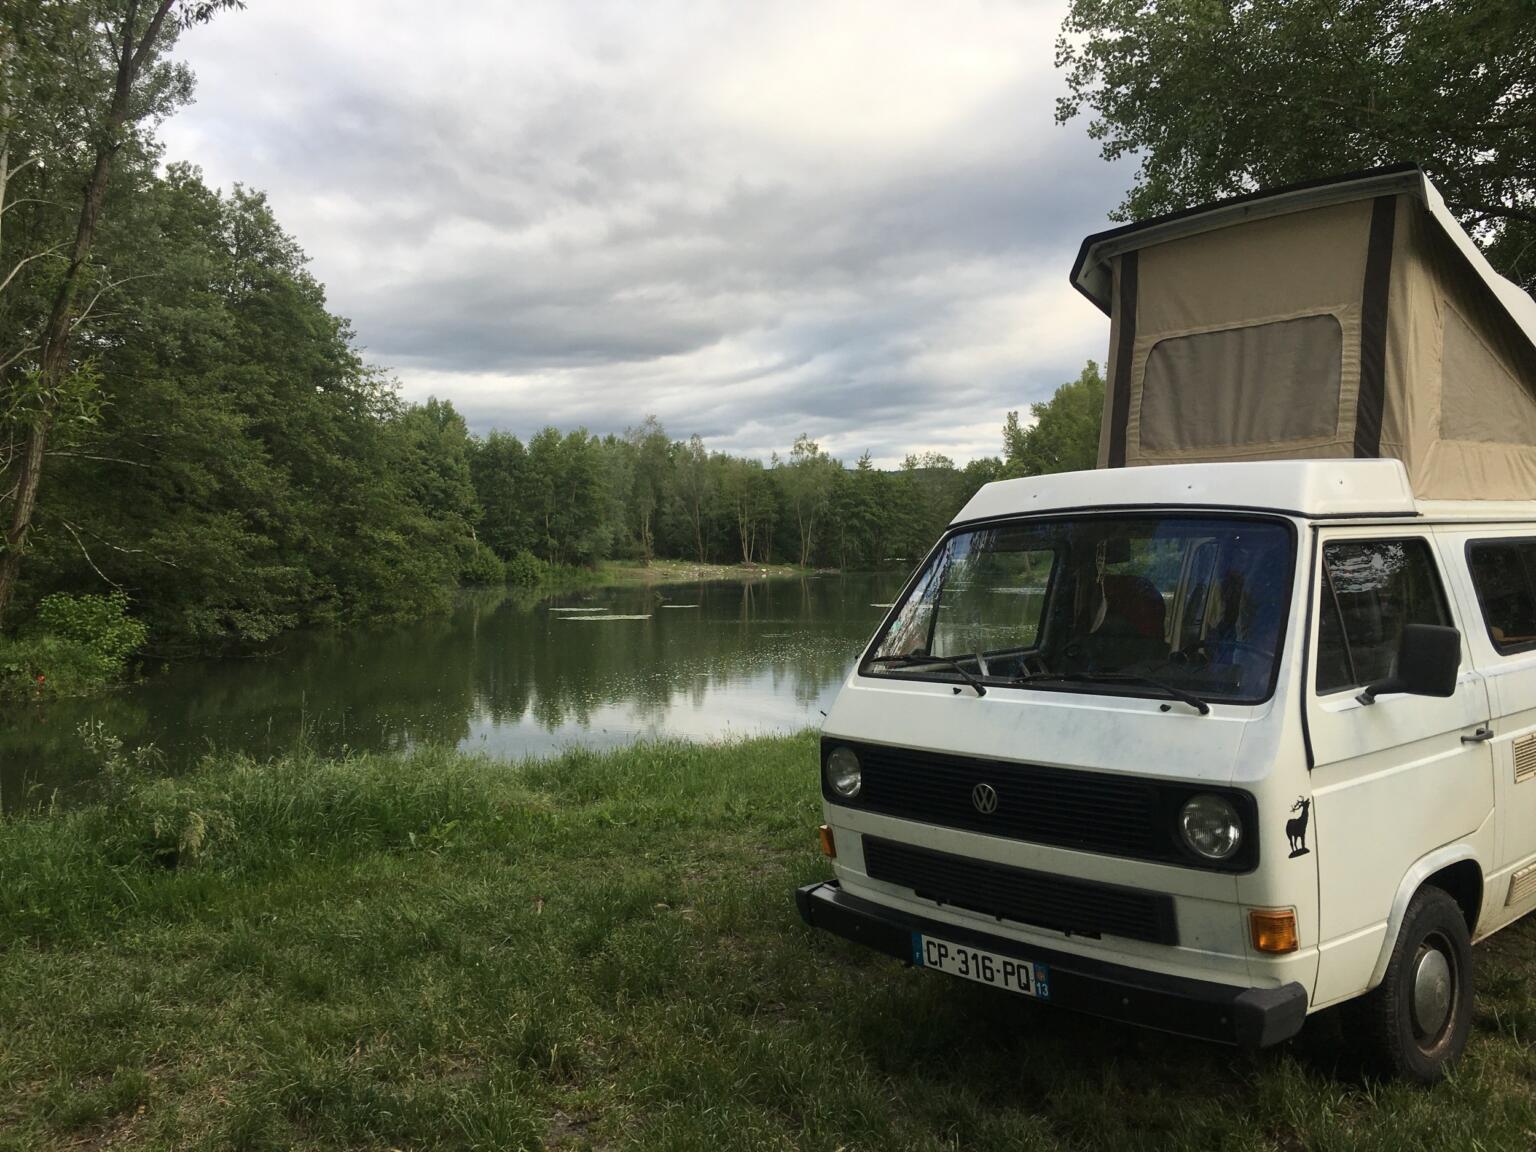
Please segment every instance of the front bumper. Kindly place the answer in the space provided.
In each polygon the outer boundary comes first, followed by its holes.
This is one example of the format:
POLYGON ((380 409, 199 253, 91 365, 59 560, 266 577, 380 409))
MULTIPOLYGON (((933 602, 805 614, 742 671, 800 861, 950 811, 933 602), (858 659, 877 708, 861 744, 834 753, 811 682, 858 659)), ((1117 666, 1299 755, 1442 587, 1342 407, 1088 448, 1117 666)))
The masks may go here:
POLYGON ((796 891, 797 908, 806 923, 910 962, 914 932, 1050 966, 1050 1004, 1159 1030, 1246 1047, 1266 1047, 1291 1038, 1303 1027, 1309 1001, 1304 986, 1294 982, 1275 988, 1246 988, 1146 971, 1016 942, 1010 939, 918 917, 845 893, 835 880, 803 886, 796 891))

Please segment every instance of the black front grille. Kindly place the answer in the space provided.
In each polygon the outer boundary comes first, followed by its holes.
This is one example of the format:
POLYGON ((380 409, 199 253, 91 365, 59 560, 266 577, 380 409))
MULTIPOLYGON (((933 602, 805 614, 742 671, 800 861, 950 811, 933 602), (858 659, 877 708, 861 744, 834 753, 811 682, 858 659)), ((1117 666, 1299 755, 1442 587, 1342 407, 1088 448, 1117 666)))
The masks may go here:
MULTIPOLYGON (((851 744, 862 764, 862 785, 855 799, 842 798, 823 785, 823 795, 830 802, 882 814, 996 836, 1090 852, 1225 871, 1248 871, 1256 864, 1258 845, 1256 808, 1250 794, 1233 789, 1167 783, 1140 777, 974 758, 870 744, 851 744), (1197 792, 1216 792, 1234 803, 1244 823, 1244 841, 1229 860, 1215 862, 1196 857, 1182 843, 1175 828, 1182 803, 1197 792), (979 810, 973 795, 980 784, 995 791, 996 805, 990 813, 979 810)), ((825 740, 824 753, 843 741, 825 740)))
POLYGON ((1091 936, 1110 935, 1171 945, 1179 941, 1171 896, 1018 869, 865 836, 862 843, 867 876, 912 890, 920 897, 995 917, 1063 932, 1091 936))

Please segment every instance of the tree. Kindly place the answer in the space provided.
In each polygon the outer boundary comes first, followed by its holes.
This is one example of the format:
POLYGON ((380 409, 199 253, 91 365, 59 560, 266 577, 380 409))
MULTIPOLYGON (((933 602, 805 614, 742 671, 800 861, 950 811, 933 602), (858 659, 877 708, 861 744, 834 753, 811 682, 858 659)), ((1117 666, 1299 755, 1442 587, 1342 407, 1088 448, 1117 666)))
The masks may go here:
POLYGON ((1077 380, 1062 385, 1047 402, 1031 404, 1032 426, 1023 428, 1016 412, 1009 412, 1004 428, 1004 459, 1000 469, 1005 477, 1016 477, 1095 468, 1097 460, 1105 385, 1096 362, 1089 360, 1077 380))
POLYGON ((800 563, 803 567, 811 563, 816 527, 825 512, 835 479, 835 473, 842 467, 820 449, 819 445, 802 433, 793 444, 789 462, 774 470, 792 511, 798 534, 800 563))
POLYGON ((890 502, 885 491, 887 476, 875 468, 867 450, 859 458, 854 469, 844 472, 834 494, 833 511, 839 544, 839 565, 846 569, 856 564, 868 567, 876 566, 883 560, 885 543, 889 533, 890 502))
MULTIPOLYGON (((996 457, 979 457, 969 462, 961 471, 959 487, 959 503, 962 507, 985 484, 1004 478, 1003 461, 996 457)), ((1095 426, 1095 438, 1097 435, 1097 426, 1095 426)))
POLYGON ((425 404, 409 406, 399 418, 411 466, 406 478, 411 486, 411 496, 434 519, 453 522, 463 536, 468 536, 482 514, 474 489, 469 464, 470 441, 466 422, 449 401, 430 397, 425 404))
POLYGON ((98 369, 99 414, 88 424, 57 422, 48 443, 48 496, 36 511, 22 595, 123 589, 152 627, 155 644, 204 648, 265 639, 296 624, 408 616, 445 606, 479 511, 466 474, 467 437, 463 422, 446 402, 403 406, 391 381, 357 357, 346 322, 330 312, 297 244, 279 227, 264 198, 243 188, 221 197, 185 165, 173 165, 162 179, 136 168, 117 188, 130 192, 102 222, 95 257, 125 273, 111 305, 90 317, 89 356, 98 369))
POLYGON ((932 451, 908 455, 903 461, 900 479, 903 490, 901 501, 904 511, 902 539, 902 550, 909 555, 920 555, 926 552, 967 498, 962 475, 948 456, 932 451))
POLYGON ((430 397, 424 405, 409 405, 395 421, 399 437, 397 475, 411 504, 422 511, 430 522, 432 538, 458 550, 465 565, 475 553, 475 528, 483 514, 475 493, 469 464, 470 440, 466 422, 449 401, 430 397))
POLYGON ((519 552, 532 549, 531 503, 526 465, 527 454, 522 443, 516 436, 492 431, 485 440, 471 440, 469 458, 471 479, 482 516, 478 530, 480 537, 504 560, 509 560, 519 552))
POLYGON ((0 558, 0 621, 13 597, 36 507, 50 431, 60 411, 73 407, 88 417, 94 374, 72 362, 71 348, 78 326, 110 283, 101 280, 96 296, 79 306, 82 288, 99 280, 89 263, 119 151, 146 150, 142 129, 190 98, 191 74, 163 60, 181 30, 208 20, 220 9, 240 6, 237 0, 99 0, 63 4, 34 0, 5 8, 0 73, 0 133, 0 214, 18 201, 12 186, 25 170, 27 180, 46 184, 49 197, 59 197, 72 181, 57 175, 75 167, 72 154, 90 156, 89 172, 73 194, 73 226, 60 219, 33 234, 36 245, 12 264, 13 274, 34 261, 56 256, 61 261, 48 305, 6 332, 0 407, 6 423, 0 507, 10 505, 0 558))
POLYGON ((721 474, 722 494, 734 520, 742 563, 749 564, 762 557, 759 546, 771 534, 774 516, 774 508, 771 485, 760 461, 729 456, 721 474))
POLYGON ((855 485, 865 493, 862 498, 870 509, 866 538, 865 559, 869 566, 878 567, 890 559, 897 544, 902 519, 899 501, 894 492, 894 482, 890 473, 875 469, 867 451, 858 461, 855 472, 855 485))
POLYGON ((708 453, 701 438, 695 434, 684 444, 679 444, 675 450, 675 460, 678 477, 677 490, 682 501, 687 519, 692 529, 698 563, 706 563, 704 526, 706 508, 712 495, 714 480, 708 453))
POLYGON ((1115 218, 1138 219, 1238 193, 1398 161, 1423 161, 1453 211, 1504 274, 1536 293, 1536 166, 1536 17, 1527 1, 1485 0, 1072 0, 1057 46, 1057 64, 1066 70, 1070 94, 1058 101, 1057 120, 1064 123, 1088 108, 1094 115, 1089 129, 1107 159, 1139 155, 1139 177, 1115 218))
POLYGON ((633 524, 643 563, 648 565, 654 556, 655 542, 654 522, 657 510, 664 500, 669 460, 670 445, 663 428, 654 416, 647 416, 640 425, 627 430, 624 438, 632 457, 631 487, 631 512, 634 519, 633 524))
POLYGON ((606 512, 608 496, 603 442, 582 428, 563 435, 554 427, 547 427, 530 439, 527 450, 528 489, 536 523, 536 552, 551 565, 593 564, 606 554, 609 540, 606 512))
POLYGON ((243 364, 247 348, 270 344, 267 365, 294 351, 311 363, 320 360, 304 333, 319 327, 306 302, 291 310, 276 306, 280 294, 267 282, 272 307, 261 314, 247 308, 249 281, 260 279, 252 264, 237 269, 229 245, 236 207, 205 187, 191 169, 176 164, 162 182, 139 170, 120 171, 119 200, 101 223, 96 259, 115 268, 123 282, 89 324, 90 358, 99 367, 98 416, 87 422, 56 417, 48 443, 49 484, 31 527, 24 593, 33 601, 47 591, 92 592, 108 587, 126 589, 150 619, 157 644, 187 640, 210 648, 232 638, 261 639, 301 622, 301 609, 327 600, 312 581, 306 557, 282 545, 297 538, 295 493, 254 426, 276 400, 243 364))

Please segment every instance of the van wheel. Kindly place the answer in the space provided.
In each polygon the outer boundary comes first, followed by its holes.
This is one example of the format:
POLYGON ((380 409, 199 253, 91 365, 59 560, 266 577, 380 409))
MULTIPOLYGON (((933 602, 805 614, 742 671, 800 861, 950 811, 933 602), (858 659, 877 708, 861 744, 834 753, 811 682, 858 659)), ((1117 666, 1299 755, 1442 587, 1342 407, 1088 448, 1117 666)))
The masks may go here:
POLYGON ((1444 890, 1430 886, 1419 891, 1411 900, 1381 984, 1356 1002, 1351 1023, 1368 1056, 1381 1064, 1386 1072, 1425 1084, 1439 1081, 1464 1050, 1470 1031, 1472 1011, 1472 969, 1470 939, 1466 921, 1457 903, 1444 890))

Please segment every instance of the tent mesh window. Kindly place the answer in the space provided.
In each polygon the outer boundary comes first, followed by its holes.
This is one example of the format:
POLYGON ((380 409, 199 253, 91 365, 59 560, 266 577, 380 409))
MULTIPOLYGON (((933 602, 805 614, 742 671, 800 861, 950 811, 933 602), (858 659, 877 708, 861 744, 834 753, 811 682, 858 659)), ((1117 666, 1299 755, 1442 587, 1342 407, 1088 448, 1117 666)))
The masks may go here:
POLYGON ((1342 376, 1342 329, 1335 315, 1325 314, 1162 339, 1151 348, 1142 377, 1139 446, 1148 452, 1175 452, 1224 446, 1260 446, 1335 436, 1337 430, 1342 376))

